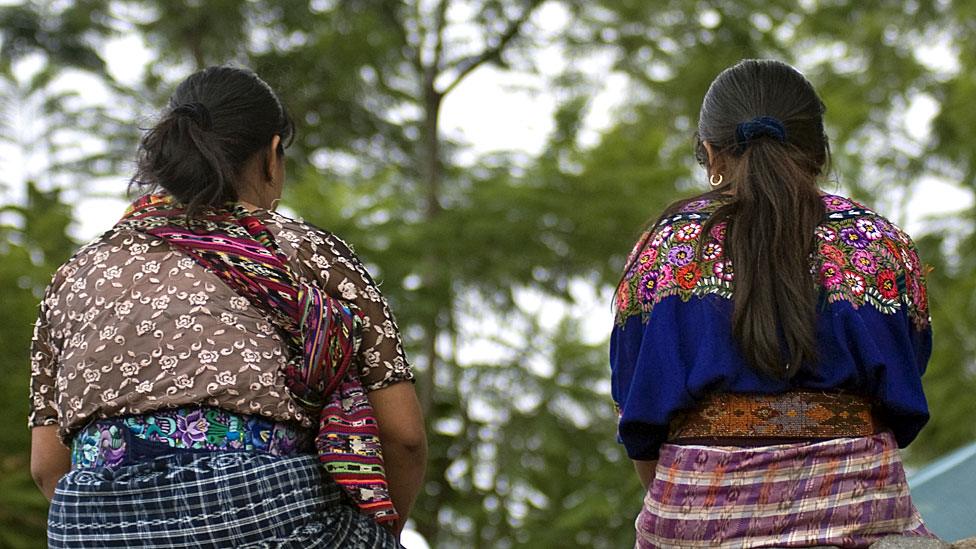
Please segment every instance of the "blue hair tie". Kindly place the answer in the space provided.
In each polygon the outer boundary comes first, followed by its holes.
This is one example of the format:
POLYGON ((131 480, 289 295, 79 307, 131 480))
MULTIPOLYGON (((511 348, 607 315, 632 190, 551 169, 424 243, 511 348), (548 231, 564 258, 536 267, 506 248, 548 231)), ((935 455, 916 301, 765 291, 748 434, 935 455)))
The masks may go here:
POLYGON ((768 116, 761 116, 745 122, 739 123, 736 127, 736 144, 740 153, 744 150, 748 143, 763 136, 767 136, 772 137, 781 142, 786 142, 786 130, 781 121, 774 117, 768 116))

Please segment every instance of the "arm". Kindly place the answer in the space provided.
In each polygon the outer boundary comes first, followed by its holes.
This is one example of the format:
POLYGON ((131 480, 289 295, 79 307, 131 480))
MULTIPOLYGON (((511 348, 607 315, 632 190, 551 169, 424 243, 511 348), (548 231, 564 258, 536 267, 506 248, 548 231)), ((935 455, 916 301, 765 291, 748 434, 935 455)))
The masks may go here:
POLYGON ((649 490, 651 484, 654 479, 656 466, 657 466, 657 460, 647 461, 633 460, 633 463, 639 478, 646 491, 649 490))
POLYGON ((70 470, 71 465, 70 452, 61 442, 57 435, 58 425, 53 425, 34 427, 31 432, 31 447, 30 464, 31 474, 38 487, 49 501, 53 496, 55 487, 59 479, 70 470))
POLYGON ((400 517, 394 525, 394 532, 399 536, 422 485, 426 466, 427 452, 427 443, 423 419, 418 399, 412 383, 399 382, 368 393, 368 397, 373 408, 378 425, 383 450, 385 471, 392 501, 400 517))

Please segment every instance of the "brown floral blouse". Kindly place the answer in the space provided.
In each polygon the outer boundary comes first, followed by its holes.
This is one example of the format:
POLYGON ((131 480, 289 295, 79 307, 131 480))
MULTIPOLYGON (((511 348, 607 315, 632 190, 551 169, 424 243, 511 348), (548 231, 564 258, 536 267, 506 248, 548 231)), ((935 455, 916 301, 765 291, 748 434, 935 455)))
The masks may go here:
MULTIPOLYGON (((116 227, 81 249, 58 270, 42 301, 31 348, 30 426, 57 425, 63 441, 93 418, 145 413, 160 408, 200 404, 312 426, 318 418, 310 418, 286 390, 283 369, 289 351, 274 327, 263 315, 216 276, 156 237, 116 227)), ((388 305, 360 261, 344 242, 332 234, 273 212, 258 210, 256 214, 274 235, 302 279, 359 307, 366 317, 359 361, 361 379, 370 392, 414 377, 405 357, 399 331, 388 305)))

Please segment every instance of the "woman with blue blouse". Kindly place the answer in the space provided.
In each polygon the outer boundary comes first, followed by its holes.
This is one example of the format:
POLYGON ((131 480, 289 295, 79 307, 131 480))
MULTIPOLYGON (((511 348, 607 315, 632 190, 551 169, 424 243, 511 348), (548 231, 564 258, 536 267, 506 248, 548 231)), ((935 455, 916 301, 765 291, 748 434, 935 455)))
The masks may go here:
POLYGON ((817 186, 829 163, 829 147, 823 125, 824 105, 809 82, 794 68, 774 60, 745 60, 722 72, 711 85, 702 103, 695 152, 713 187, 708 193, 672 204, 639 240, 630 257, 616 295, 616 321, 611 340, 612 392, 620 414, 618 434, 648 491, 636 523, 638 547, 865 547, 888 534, 931 536, 911 502, 898 449, 912 442, 929 417, 920 379, 932 348, 923 266, 909 237, 887 219, 850 199, 822 192, 817 186))

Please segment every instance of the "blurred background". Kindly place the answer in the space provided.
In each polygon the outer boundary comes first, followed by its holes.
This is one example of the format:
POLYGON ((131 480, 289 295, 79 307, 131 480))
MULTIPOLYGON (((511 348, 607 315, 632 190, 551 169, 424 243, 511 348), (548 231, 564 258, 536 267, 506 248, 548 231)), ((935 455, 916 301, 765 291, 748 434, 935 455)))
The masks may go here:
POLYGON ((811 79, 824 98, 835 166, 824 188, 861 199, 911 232, 932 271, 929 282, 935 337, 934 355, 924 379, 933 419, 904 455, 916 476, 922 513, 949 539, 973 534, 972 487, 976 449, 976 233, 976 3, 964 0, 404 0, 101 0, 0 2, 0 376, 0 414, 8 427, 0 431, 0 547, 43 547, 46 504, 29 478, 26 427, 29 340, 38 300, 53 271, 76 247, 110 227, 123 211, 139 128, 148 128, 177 82, 198 68, 228 62, 251 66, 281 94, 299 127, 289 158, 284 210, 338 234, 354 245, 392 303, 418 375, 418 388, 429 425, 431 456, 426 487, 415 510, 408 547, 593 547, 630 547, 642 495, 636 476, 615 440, 607 355, 612 293, 625 257, 644 224, 671 201, 708 188, 693 158, 692 137, 702 96, 717 72, 743 58, 772 57, 794 64, 811 79))

